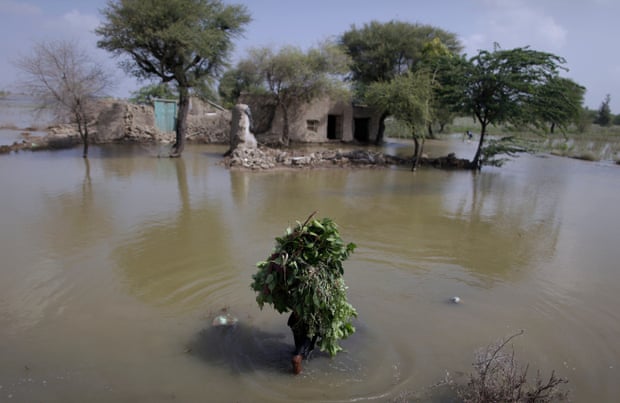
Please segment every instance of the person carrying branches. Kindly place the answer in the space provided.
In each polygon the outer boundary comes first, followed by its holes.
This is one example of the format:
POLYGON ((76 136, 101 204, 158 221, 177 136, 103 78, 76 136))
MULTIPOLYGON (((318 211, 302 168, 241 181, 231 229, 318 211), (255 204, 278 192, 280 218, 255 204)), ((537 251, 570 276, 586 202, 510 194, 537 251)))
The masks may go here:
POLYGON ((336 224, 330 218, 314 219, 315 212, 310 215, 304 223, 297 222, 297 226, 287 228, 285 235, 281 237, 276 237, 276 246, 268 259, 257 263, 258 271, 253 276, 251 287, 258 294, 256 299, 261 310, 265 303, 270 304, 280 313, 291 312, 287 323, 293 333, 295 344, 295 350, 292 358, 293 372, 298 375, 302 370, 302 360, 308 358, 316 345, 333 356, 343 349, 338 342, 356 332, 350 320, 358 315, 355 308, 347 302, 346 293, 347 288, 343 279, 343 263, 355 249, 356 245, 352 243, 345 244, 341 238, 336 224))

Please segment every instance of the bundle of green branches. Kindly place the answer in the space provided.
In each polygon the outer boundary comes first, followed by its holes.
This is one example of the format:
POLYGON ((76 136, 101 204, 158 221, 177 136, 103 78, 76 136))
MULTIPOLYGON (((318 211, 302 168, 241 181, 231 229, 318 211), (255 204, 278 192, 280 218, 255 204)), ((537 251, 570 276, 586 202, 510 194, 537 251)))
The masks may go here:
POLYGON ((272 305, 279 313, 292 312, 308 327, 307 337, 311 339, 318 335, 318 347, 333 356, 342 349, 338 342, 352 334, 355 330, 350 320, 358 315, 353 306, 347 302, 345 284, 343 278, 343 261, 347 259, 356 247, 353 243, 345 244, 341 238, 336 224, 330 218, 313 219, 314 213, 303 223, 298 222, 294 228, 287 228, 285 235, 276 239, 276 247, 267 260, 257 263, 258 271, 253 276, 252 289, 258 293, 256 300, 262 310, 265 303, 272 305))

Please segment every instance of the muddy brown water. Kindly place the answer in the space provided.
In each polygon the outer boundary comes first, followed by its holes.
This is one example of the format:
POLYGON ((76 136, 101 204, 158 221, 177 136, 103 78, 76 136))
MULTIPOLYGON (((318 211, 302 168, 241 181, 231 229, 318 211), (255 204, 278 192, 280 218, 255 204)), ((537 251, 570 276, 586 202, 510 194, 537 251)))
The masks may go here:
MULTIPOLYGON (((459 378, 470 371, 475 349, 522 329, 526 332, 514 342, 517 358, 548 375, 551 370, 570 379, 568 386, 573 401, 615 402, 620 394, 620 219, 620 167, 607 163, 592 163, 554 157, 524 156, 499 169, 486 167, 480 174, 423 169, 415 173, 403 169, 318 170, 262 173, 229 171, 216 164, 224 148, 211 146, 190 146, 182 159, 156 158, 152 149, 113 146, 93 149, 87 165, 78 149, 0 156, 0 401, 92 402, 229 401, 388 401, 406 393, 420 401, 439 401, 441 392, 434 386, 449 373, 459 378), (358 248, 344 267, 350 302, 358 309, 357 332, 342 344, 347 351, 332 359, 317 353, 297 378, 289 373, 292 338, 284 317, 268 307, 260 311, 249 286, 256 262, 268 256, 275 238, 290 224, 316 210, 339 223, 344 240, 357 243, 358 248), (213 328, 210 321, 223 309, 240 318, 235 328, 213 328), (460 296, 461 304, 448 303, 451 296, 460 296)), ((440 152, 455 145, 430 144, 428 150, 440 152)), ((465 153, 474 145, 456 144, 465 153)))

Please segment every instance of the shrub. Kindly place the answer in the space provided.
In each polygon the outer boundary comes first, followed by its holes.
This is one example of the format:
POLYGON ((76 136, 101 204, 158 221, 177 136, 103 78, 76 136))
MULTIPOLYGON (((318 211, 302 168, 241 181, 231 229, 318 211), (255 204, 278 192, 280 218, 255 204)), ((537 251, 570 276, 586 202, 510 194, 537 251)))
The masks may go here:
POLYGON ((511 344, 511 351, 506 351, 508 344, 516 337, 522 335, 523 330, 507 338, 487 346, 476 353, 474 364, 475 373, 470 374, 469 382, 458 390, 460 397, 466 402, 482 403, 487 402, 511 402, 518 403, 533 402, 542 403, 567 399, 567 393, 560 390, 560 386, 568 382, 565 378, 557 378, 554 371, 545 382, 538 370, 532 384, 527 377, 529 366, 522 367, 515 359, 514 350, 511 344))

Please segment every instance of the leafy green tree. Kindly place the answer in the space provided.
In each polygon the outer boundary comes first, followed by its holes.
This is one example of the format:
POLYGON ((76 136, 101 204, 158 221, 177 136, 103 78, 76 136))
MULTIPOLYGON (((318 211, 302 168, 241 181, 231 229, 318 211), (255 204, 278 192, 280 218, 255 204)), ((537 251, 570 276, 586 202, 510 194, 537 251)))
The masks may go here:
POLYGON ((620 114, 617 114, 616 116, 615 114, 612 121, 613 125, 620 125, 620 114))
MULTIPOLYGON (((441 84, 441 92, 444 102, 452 106, 454 111, 473 115, 481 124, 481 132, 476 154, 471 162, 473 168, 480 169, 482 151, 488 126, 492 124, 510 123, 520 125, 525 124, 538 124, 548 119, 543 110, 547 102, 555 102, 547 98, 550 92, 543 89, 552 79, 556 79, 566 60, 553 54, 532 50, 527 47, 508 50, 502 50, 497 47, 492 51, 481 50, 476 56, 468 59, 464 56, 459 58, 444 58, 438 77, 441 84)), ((566 86, 553 87, 564 95, 566 86)))
POLYGON ((556 126, 564 132, 569 124, 578 122, 582 107, 585 92, 585 88, 570 79, 557 76, 548 79, 544 84, 537 87, 537 92, 532 100, 533 113, 541 115, 541 122, 548 124, 550 133, 553 133, 556 126))
POLYGON ((249 91, 258 92, 263 86, 262 78, 260 69, 252 63, 252 55, 258 51, 252 50, 248 58, 239 62, 235 68, 227 70, 223 75, 219 83, 218 91, 224 105, 230 108, 236 104, 242 92, 249 91))
MULTIPOLYGON (((385 23, 373 21, 359 28, 354 25, 342 35, 339 41, 351 58, 350 75, 359 98, 363 100, 365 88, 375 82, 387 82, 398 76, 414 70, 425 56, 425 50, 434 39, 438 39, 444 48, 454 55, 460 52, 462 47, 455 34, 430 25, 414 24, 398 21, 392 21, 385 23)), ((380 120, 379 131, 376 137, 376 142, 380 143, 383 138, 384 121, 389 115, 388 111, 384 111, 380 120)))
POLYGON ((184 149, 189 103, 190 89, 207 82, 211 82, 222 73, 233 45, 233 39, 242 33, 244 25, 250 21, 250 17, 245 7, 238 5, 224 5, 220 0, 110 0, 103 11, 104 21, 95 31, 101 38, 98 42, 98 46, 111 52, 117 56, 125 56, 120 65, 128 72, 139 78, 148 79, 157 79, 164 83, 172 82, 176 84, 179 100, 176 137, 170 156, 179 157, 184 149))
POLYGON ((432 82, 429 72, 424 70, 419 70, 415 72, 409 72, 395 77, 389 81, 383 82, 377 82, 370 85, 365 93, 365 99, 368 103, 385 111, 404 124, 411 130, 415 145, 413 170, 417 167, 423 148, 426 129, 431 120, 432 82))
POLYGON ((336 97, 342 96, 347 91, 341 78, 348 68, 348 59, 335 44, 325 43, 316 48, 312 48, 305 52, 296 47, 285 47, 276 52, 269 48, 259 48, 251 50, 247 58, 240 61, 236 69, 226 79, 224 88, 220 85, 220 93, 228 94, 229 101, 242 92, 263 96, 266 101, 282 111, 283 121, 283 131, 280 138, 281 144, 287 146, 289 142, 289 126, 290 114, 293 107, 308 102, 325 95, 336 97))
POLYGON ((611 99, 610 94, 607 94, 600 107, 599 107, 595 122, 596 123, 602 126, 607 126, 611 125, 612 121, 612 116, 610 108, 610 103, 611 99))
POLYGON ((416 69, 423 69, 430 72, 429 76, 433 90, 433 95, 431 99, 429 109, 430 117, 427 123, 427 131, 430 138, 434 137, 432 126, 435 124, 439 126, 442 133, 444 126, 452 121, 455 115, 450 108, 437 93, 439 89, 438 83, 436 79, 441 62, 443 58, 456 57, 454 52, 449 49, 441 40, 438 36, 425 43, 422 50, 422 56, 416 65, 416 69))
POLYGON ((142 104, 148 104, 152 103, 154 99, 159 98, 167 99, 174 98, 178 96, 169 85, 165 84, 150 84, 132 92, 129 101, 133 103, 142 104))

